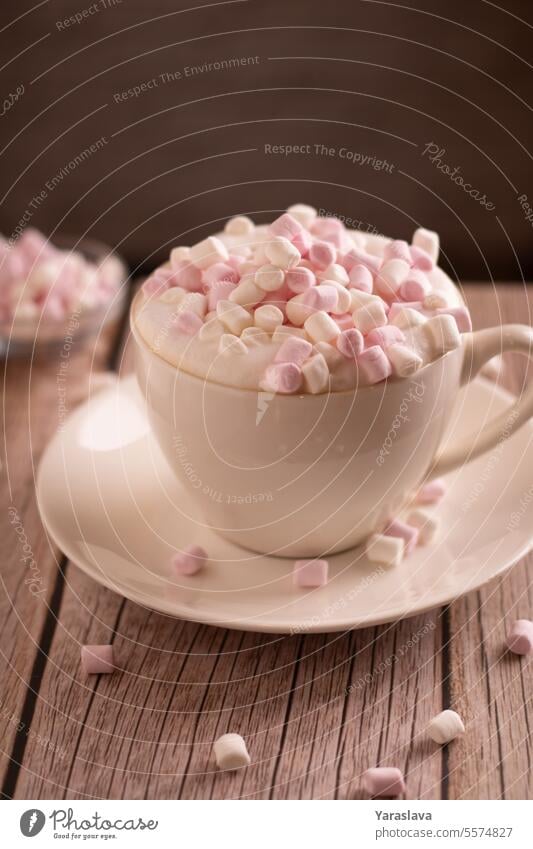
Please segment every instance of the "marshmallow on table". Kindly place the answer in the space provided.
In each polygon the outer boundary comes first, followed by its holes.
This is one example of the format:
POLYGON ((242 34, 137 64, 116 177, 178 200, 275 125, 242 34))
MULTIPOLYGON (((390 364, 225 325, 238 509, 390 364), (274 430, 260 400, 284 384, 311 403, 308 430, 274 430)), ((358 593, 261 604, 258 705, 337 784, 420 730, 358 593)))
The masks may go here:
POLYGON ((355 327, 361 331, 365 335, 374 329, 383 326, 387 324, 387 316, 383 304, 376 300, 358 308, 354 311, 353 316, 355 327))
POLYGON ((404 541, 402 538, 380 534, 374 534, 366 541, 366 552, 368 559, 372 562, 376 562, 391 567, 400 565, 403 557, 404 549, 404 541))
POLYGON ((218 318, 230 332, 236 335, 240 335, 245 328, 253 325, 253 319, 248 311, 241 306, 228 301, 221 300, 217 303, 216 308, 218 318))
POLYGON ((407 346, 400 343, 395 343, 387 347, 386 352, 394 373, 399 377, 405 377, 410 376, 417 372, 423 364, 423 360, 414 350, 407 346))
POLYGON ((447 709, 435 716, 428 725, 427 730, 428 736, 435 742, 443 745, 448 743, 465 732, 465 728, 461 717, 453 710, 447 709))
POLYGON ((282 311, 276 306, 270 304, 258 307, 254 313, 254 322, 256 326, 268 332, 273 333, 277 327, 283 324, 284 318, 282 311))
POLYGON ((516 620, 513 624, 507 636, 507 646, 511 652, 520 655, 526 655, 533 652, 533 622, 529 620, 516 620))
POLYGON ((237 216, 227 220, 224 230, 229 235, 239 236, 251 234, 255 228, 254 222, 246 216, 237 216))
POLYGON ((323 559, 316 559, 312 560, 299 560, 295 561, 293 573, 293 581, 295 586, 307 588, 324 586, 327 582, 328 576, 328 561, 323 559))
POLYGON ((432 347, 434 355, 439 355, 447 353, 457 348, 461 345, 461 337, 454 317, 448 314, 442 314, 429 318, 424 325, 424 329, 432 347))
POLYGON ((229 253, 225 245, 219 238, 211 236, 191 247, 190 252, 190 259, 193 264, 201 269, 206 268, 216 262, 227 262, 229 257, 229 253))
POLYGON ((417 528, 419 532, 418 541, 418 545, 428 545, 434 540, 438 532, 439 526, 439 520, 429 514, 425 511, 418 509, 410 512, 406 520, 408 524, 417 528))
POLYGON ((274 361, 278 363, 294 363, 299 366, 309 357, 312 351, 312 344, 306 340, 293 336, 283 341, 275 357, 274 361))
POLYGON ((365 383, 374 384, 384 380, 391 375, 392 371, 390 361, 380 346, 373 346, 364 350, 356 359, 358 369, 365 383))
POLYGON ((324 392, 329 388, 330 372, 325 357, 320 353, 316 353, 304 362, 302 366, 302 372, 305 391, 311 394, 318 394, 324 392))
POLYGON ((88 674, 106 674, 111 673, 115 670, 114 659, 114 652, 113 645, 84 645, 81 649, 81 662, 84 672, 88 674))
POLYGON ((272 239, 265 243, 264 250, 265 255, 271 264, 285 270, 287 270, 299 264, 301 256, 298 250, 290 241, 283 237, 279 236, 272 239))
POLYGON ((288 208, 287 212, 304 227, 310 230, 317 217, 317 212, 315 208, 309 205, 299 203, 288 208))
POLYGON ((340 329, 336 323, 327 312, 319 311, 310 316, 304 323, 305 330, 311 339, 315 342, 330 342, 336 338, 340 333, 340 329))
POLYGON ((247 750, 245 742, 241 735, 234 733, 228 733, 221 736, 214 744, 213 751, 217 767, 222 770, 235 770, 250 765, 251 760, 247 750))
POLYGON ((440 246, 438 233, 422 228, 418 228, 415 232, 412 239, 412 246, 420 249, 426 252, 435 264, 438 260, 440 246))
POLYGON ((405 793, 406 789, 404 778, 400 769, 393 767, 377 767, 366 770, 363 776, 363 784, 366 791, 370 796, 379 798, 388 797, 397 797, 405 793))
POLYGON ((192 544, 188 546, 184 549, 175 553, 172 558, 172 566, 178 575, 182 575, 189 576, 197 573, 205 566, 207 558, 207 553, 201 546, 192 544))
POLYGON ((368 293, 371 293, 373 288, 373 278, 371 272, 366 265, 359 264, 352 267, 349 273, 349 284, 350 286, 368 293))
POLYGON ((300 389, 302 382, 302 372, 299 366, 293 363, 278 363, 268 366, 260 383, 260 388, 264 391, 285 394, 292 394, 296 392, 300 389))
POLYGON ((417 544, 419 534, 419 530, 417 528, 399 520, 395 519, 389 523, 384 531, 384 535, 402 539, 404 543, 404 554, 410 554, 417 544))
POLYGON ((278 290, 282 287, 285 279, 285 275, 282 269, 275 265, 262 265, 255 273, 254 282, 259 288, 269 292, 278 290))
POLYGON ((337 338, 337 348, 342 355, 349 359, 355 358, 357 356, 363 351, 364 345, 364 339, 360 331, 354 328, 343 330, 337 338))
POLYGON ((442 499, 446 492, 446 483, 440 478, 436 478, 423 485, 418 491, 415 498, 416 503, 423 504, 431 504, 436 503, 442 499))

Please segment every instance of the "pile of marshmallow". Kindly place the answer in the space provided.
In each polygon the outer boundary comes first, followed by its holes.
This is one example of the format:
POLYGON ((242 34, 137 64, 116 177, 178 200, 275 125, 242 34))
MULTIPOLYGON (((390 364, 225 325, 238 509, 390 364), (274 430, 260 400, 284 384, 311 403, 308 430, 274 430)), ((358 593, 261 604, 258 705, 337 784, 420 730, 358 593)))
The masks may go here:
POLYGON ((105 304, 116 293, 121 277, 118 260, 111 256, 106 258, 98 265, 88 262, 79 252, 59 250, 36 229, 26 229, 12 246, 0 236, 0 320, 7 323, 48 321, 61 322, 74 312, 92 309, 105 304))
POLYGON ((472 330, 470 316, 465 306, 451 306, 442 291, 434 288, 429 280, 439 255, 439 235, 423 228, 415 231, 411 245, 401 240, 388 240, 380 256, 365 250, 366 235, 349 230, 335 217, 318 217, 315 208, 298 203, 266 227, 256 227, 251 219, 241 216, 229 220, 222 238, 210 237, 192 247, 176 247, 171 251, 169 263, 156 270, 144 284, 144 296, 175 304, 172 325, 177 334, 208 339, 218 333, 219 353, 247 354, 253 346, 279 342, 259 384, 264 391, 287 393, 328 391, 331 373, 341 362, 352 364, 362 385, 376 384, 392 375, 404 377, 413 374, 427 362, 461 345, 460 333, 472 330), (420 345, 412 344, 412 330, 420 328, 420 345))

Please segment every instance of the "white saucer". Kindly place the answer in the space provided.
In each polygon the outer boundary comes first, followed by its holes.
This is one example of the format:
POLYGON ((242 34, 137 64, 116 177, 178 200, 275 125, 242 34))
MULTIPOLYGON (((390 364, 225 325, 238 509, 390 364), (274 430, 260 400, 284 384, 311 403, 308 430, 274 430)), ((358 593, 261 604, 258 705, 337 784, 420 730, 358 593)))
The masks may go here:
MULTIPOLYGON (((523 556, 531 545, 531 516, 519 505, 531 488, 533 427, 531 423, 496 449, 449 476, 450 490, 436 511, 444 526, 438 544, 418 549, 396 569, 376 569, 358 549, 330 557, 330 581, 324 589, 296 590, 291 583, 292 561, 256 555, 234 546, 209 531, 174 478, 151 435, 134 377, 92 398, 72 415, 47 447, 39 469, 37 491, 42 520, 53 539, 70 559, 97 581, 143 606, 174 616, 225 627, 267 632, 328 632, 368 626, 403 618, 446 603, 494 578, 523 556), (168 564, 172 552, 192 542, 200 543, 211 555, 205 572, 190 578, 177 578, 168 564)), ((460 394, 450 433, 480 431, 485 420, 507 405, 512 397, 481 377, 460 394)))

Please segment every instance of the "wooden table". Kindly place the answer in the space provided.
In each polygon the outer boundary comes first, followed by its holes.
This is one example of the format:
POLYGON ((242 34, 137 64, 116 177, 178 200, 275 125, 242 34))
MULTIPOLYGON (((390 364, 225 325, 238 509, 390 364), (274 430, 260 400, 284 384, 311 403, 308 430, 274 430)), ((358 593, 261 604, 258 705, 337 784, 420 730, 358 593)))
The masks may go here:
MULTIPOLYGON (((144 610, 94 583, 61 555, 44 533, 35 504, 34 479, 39 457, 58 423, 57 359, 46 363, 10 363, 5 373, 3 410, 5 434, 2 457, 0 661, 0 724, 2 793, 6 798, 358 798, 361 794, 360 775, 368 765, 397 764, 407 774, 409 798, 532 798, 532 664, 501 654, 505 623, 516 617, 532 618, 533 596, 526 558, 504 577, 444 608, 397 623, 344 634, 277 636, 226 631, 172 619, 144 610), (212 740, 231 727, 246 735, 254 762, 249 770, 219 775, 208 764, 212 740), (118 657, 129 657, 128 667, 111 676, 84 678, 79 669, 80 643, 115 643, 118 657), (452 704, 463 716, 470 730, 463 739, 442 750, 422 734, 431 715, 452 704), (36 582, 37 593, 29 592, 28 576, 36 582)), ((67 403, 70 408, 83 398, 88 370, 130 370, 128 347, 123 344, 126 322, 87 348, 73 351, 69 364, 67 403)), ((476 328, 509 321, 531 322, 532 291, 521 285, 476 286, 465 286, 476 328)), ((517 393, 529 377, 524 358, 506 358, 504 385, 517 393)))

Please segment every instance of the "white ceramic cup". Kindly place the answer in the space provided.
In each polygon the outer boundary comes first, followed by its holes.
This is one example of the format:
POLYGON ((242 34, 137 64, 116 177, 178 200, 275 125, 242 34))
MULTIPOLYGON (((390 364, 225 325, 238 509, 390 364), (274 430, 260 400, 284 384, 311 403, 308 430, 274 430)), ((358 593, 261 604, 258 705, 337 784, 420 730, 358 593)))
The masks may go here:
POLYGON ((487 360, 504 351, 517 351, 530 355, 533 350, 533 330, 523 325, 509 325, 463 335, 463 346, 425 366, 412 378, 394 379, 369 387, 320 395, 275 395, 225 386, 198 378, 174 367, 151 350, 135 327, 133 303, 131 324, 136 346, 136 373, 155 436, 165 456, 189 495, 201 508, 205 522, 225 538, 256 552, 295 557, 314 557, 354 547, 398 513, 424 479, 448 472, 480 455, 518 429, 533 413, 533 386, 502 414, 497 416, 479 432, 440 453, 439 449, 459 388, 472 379, 487 360))

